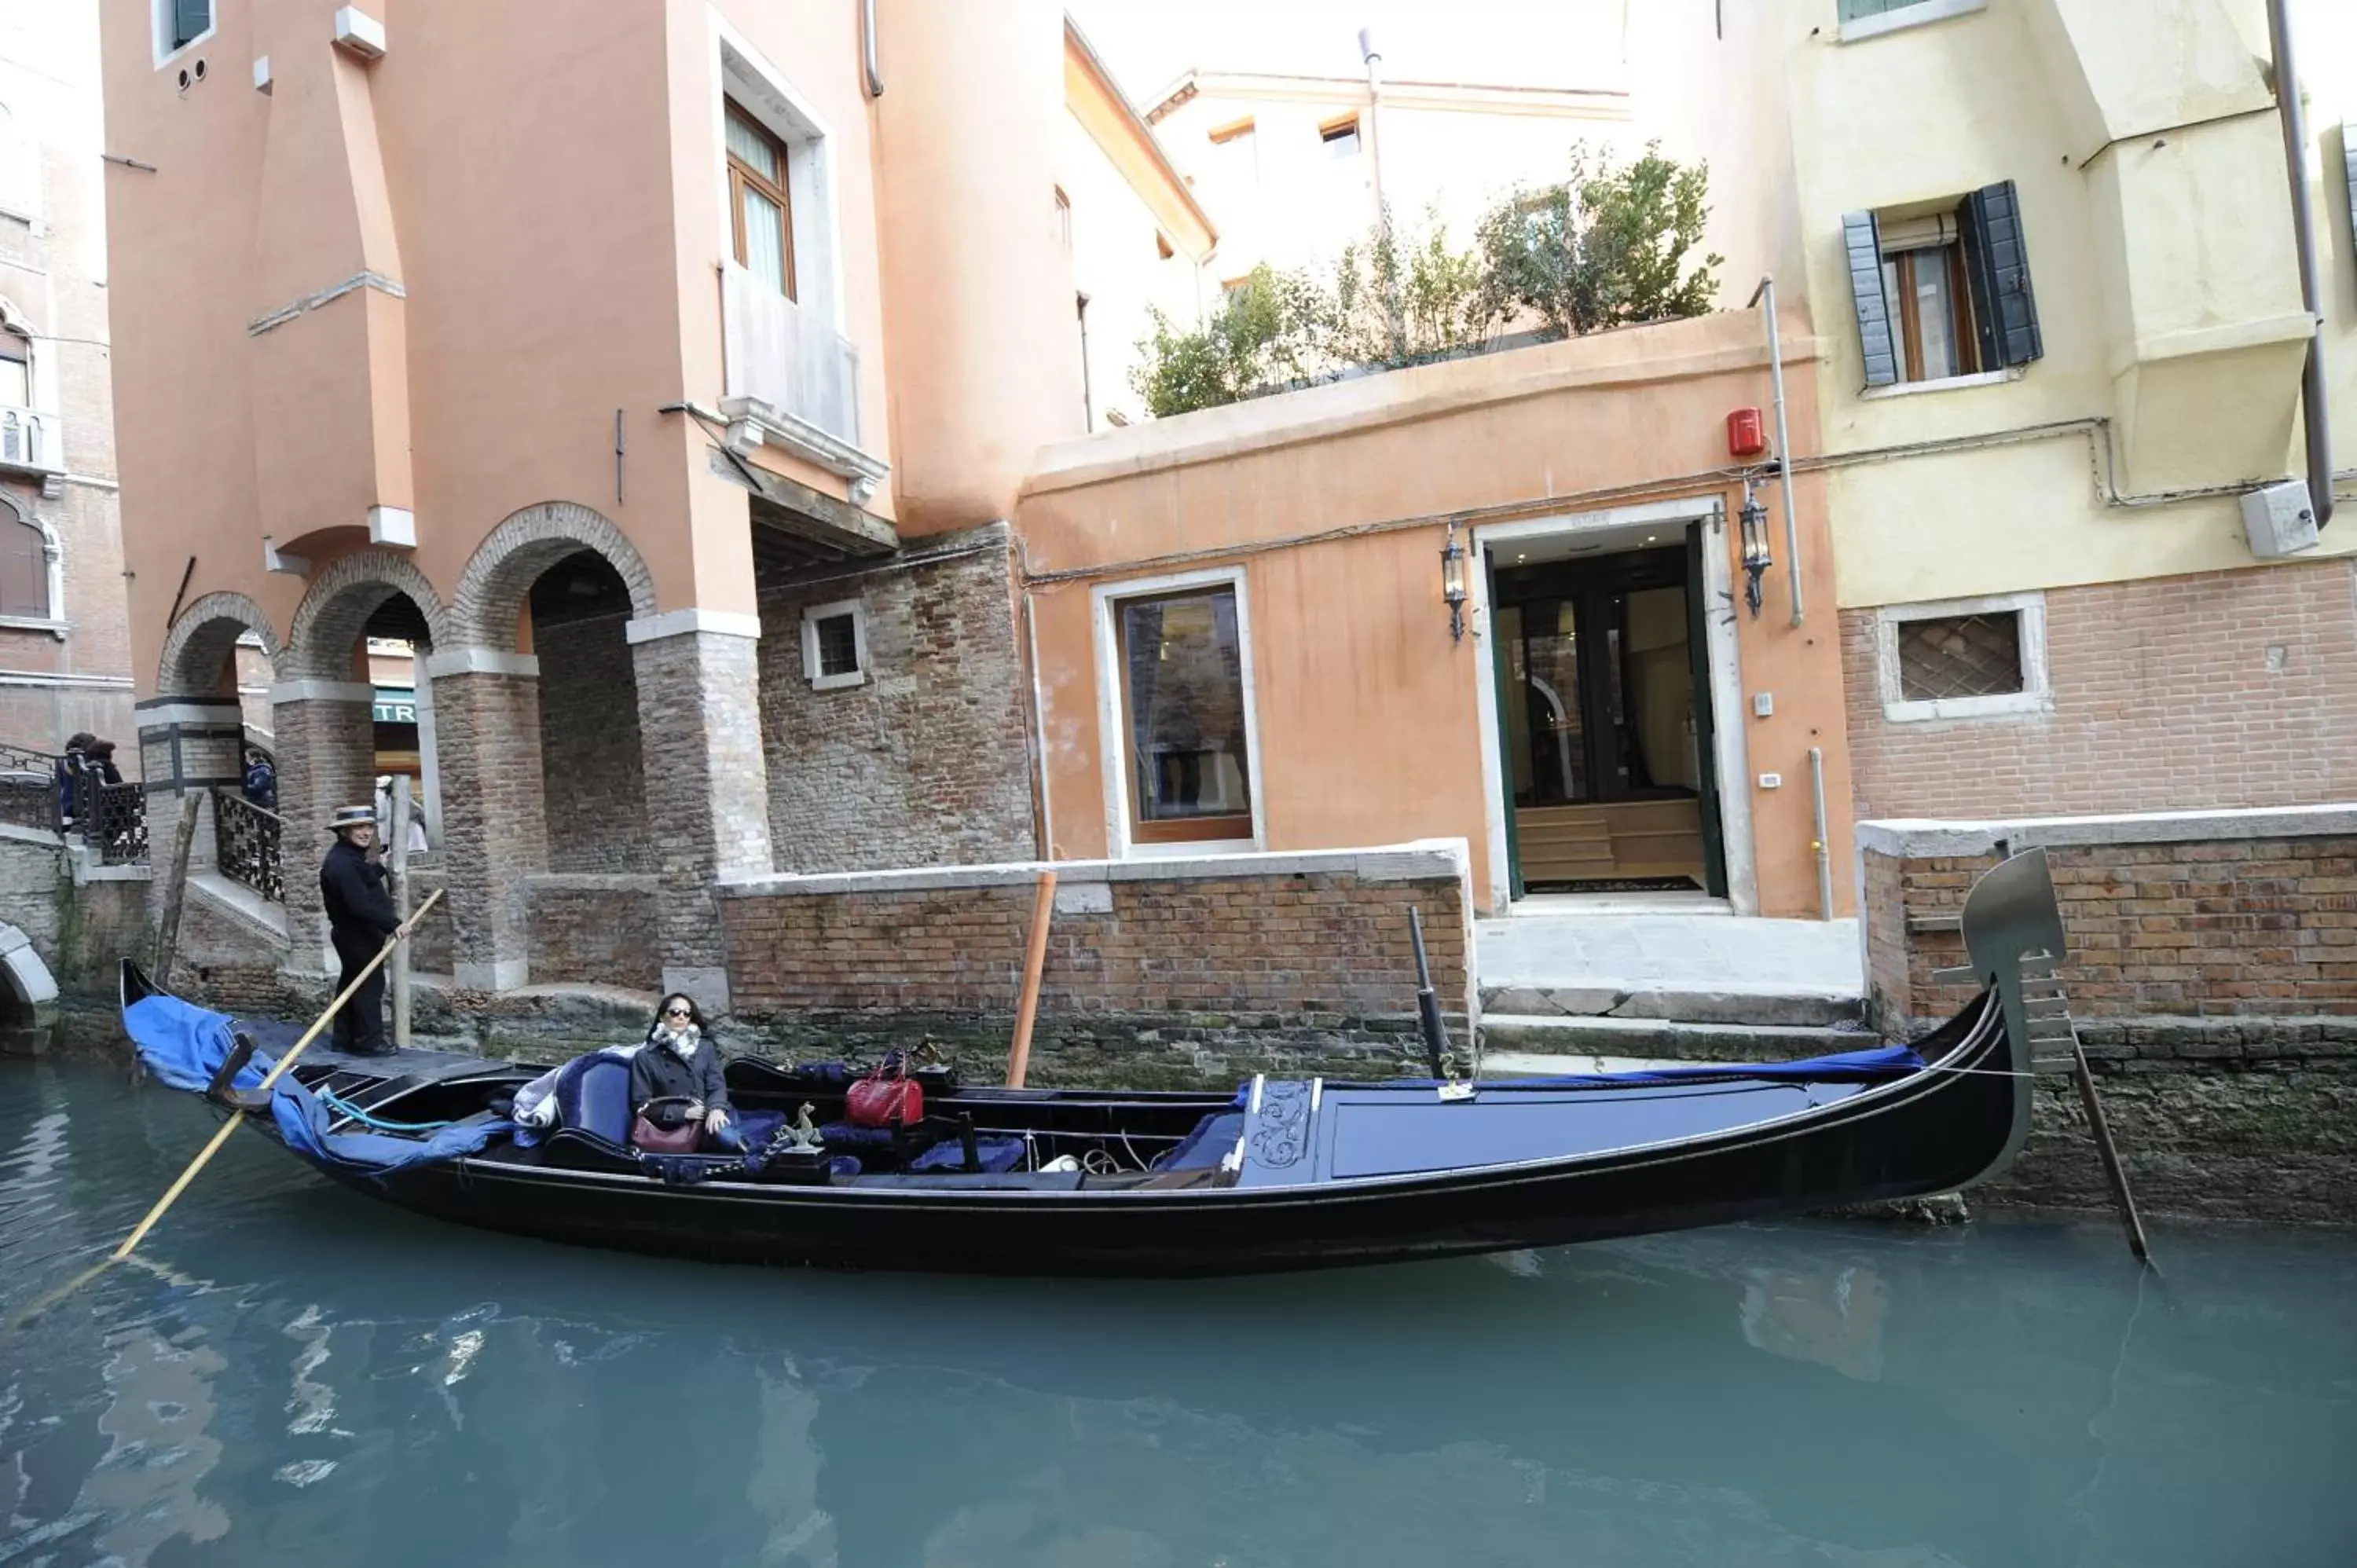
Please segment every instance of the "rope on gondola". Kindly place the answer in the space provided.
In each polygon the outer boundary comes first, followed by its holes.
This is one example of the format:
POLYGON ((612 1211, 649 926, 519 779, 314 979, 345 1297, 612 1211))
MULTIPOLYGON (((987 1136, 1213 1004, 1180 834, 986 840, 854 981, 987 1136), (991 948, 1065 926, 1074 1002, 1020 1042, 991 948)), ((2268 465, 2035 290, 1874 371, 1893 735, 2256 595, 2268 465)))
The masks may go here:
POLYGON ((421 1122, 402 1122, 376 1117, 365 1110, 323 1089, 317 1092, 322 1103, 338 1115, 360 1122, 375 1130, 392 1133, 427 1133, 440 1130, 455 1123, 448 1120, 421 1122))

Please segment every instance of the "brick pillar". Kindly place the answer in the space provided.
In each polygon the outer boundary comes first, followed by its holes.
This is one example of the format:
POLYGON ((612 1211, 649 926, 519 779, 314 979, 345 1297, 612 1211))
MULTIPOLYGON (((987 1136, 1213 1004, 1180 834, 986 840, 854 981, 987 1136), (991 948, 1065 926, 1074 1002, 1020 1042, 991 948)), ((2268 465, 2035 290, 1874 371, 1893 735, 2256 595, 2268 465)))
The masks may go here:
POLYGON ((758 622, 754 618, 689 609, 631 622, 626 628, 637 676, 640 738, 645 769, 645 806, 662 889, 658 904, 658 940, 665 990, 685 991, 709 1010, 726 1011, 729 1000, 726 960, 713 885, 719 876, 768 874, 772 868, 768 795, 759 704, 758 622))
POLYGON ((548 827, 543 798, 538 661, 533 656, 468 648, 434 653, 425 662, 436 725, 446 885, 453 931, 453 976, 461 986, 490 991, 515 989, 529 983, 530 898, 527 878, 548 870, 548 827))
POLYGON ((371 802, 374 779, 373 690, 368 683, 307 679, 278 683, 271 689, 280 812, 285 821, 281 845, 292 969, 304 972, 333 972, 335 966, 317 885, 317 869, 330 843, 325 826, 338 807, 371 802))

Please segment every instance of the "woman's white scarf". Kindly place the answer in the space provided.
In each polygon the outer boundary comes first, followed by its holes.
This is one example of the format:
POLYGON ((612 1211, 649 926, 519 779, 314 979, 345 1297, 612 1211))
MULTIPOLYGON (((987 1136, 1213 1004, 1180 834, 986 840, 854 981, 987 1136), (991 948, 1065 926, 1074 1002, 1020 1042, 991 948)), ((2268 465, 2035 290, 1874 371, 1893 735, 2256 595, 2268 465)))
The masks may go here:
POLYGON ((701 1031, 692 1022, 681 1029, 675 1030, 660 1022, 651 1035, 649 1044, 666 1046, 684 1061, 693 1062, 701 1038, 701 1031))

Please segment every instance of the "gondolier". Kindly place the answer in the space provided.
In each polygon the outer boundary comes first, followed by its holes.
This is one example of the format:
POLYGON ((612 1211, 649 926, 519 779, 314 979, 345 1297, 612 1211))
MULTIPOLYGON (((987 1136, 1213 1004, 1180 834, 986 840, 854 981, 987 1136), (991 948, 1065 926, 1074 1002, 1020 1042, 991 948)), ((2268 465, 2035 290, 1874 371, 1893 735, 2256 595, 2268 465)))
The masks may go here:
MULTIPOLYGON (((380 951, 385 940, 399 930, 400 919, 387 888, 388 871, 369 854, 378 831, 373 807, 359 804, 338 809, 328 827, 336 836, 320 870, 321 897, 330 927, 331 940, 342 968, 337 986, 339 993, 380 951)), ((334 1046, 358 1055, 389 1055, 393 1048, 386 1037, 382 1012, 385 974, 381 967, 356 991, 334 1021, 334 1046)))

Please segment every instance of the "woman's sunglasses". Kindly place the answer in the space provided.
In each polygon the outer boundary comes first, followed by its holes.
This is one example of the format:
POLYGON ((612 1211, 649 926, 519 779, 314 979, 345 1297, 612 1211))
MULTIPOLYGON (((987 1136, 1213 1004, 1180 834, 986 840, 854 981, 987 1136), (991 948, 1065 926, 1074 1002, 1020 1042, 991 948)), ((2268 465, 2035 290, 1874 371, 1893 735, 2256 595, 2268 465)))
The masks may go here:
POLYGON ((692 1015, 689 1009, 683 1007, 673 1007, 665 1009, 664 1015, 671 1017, 688 1017, 692 1015))

